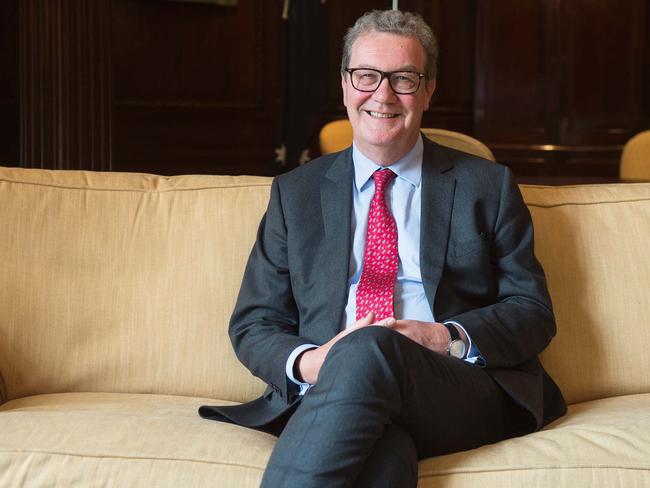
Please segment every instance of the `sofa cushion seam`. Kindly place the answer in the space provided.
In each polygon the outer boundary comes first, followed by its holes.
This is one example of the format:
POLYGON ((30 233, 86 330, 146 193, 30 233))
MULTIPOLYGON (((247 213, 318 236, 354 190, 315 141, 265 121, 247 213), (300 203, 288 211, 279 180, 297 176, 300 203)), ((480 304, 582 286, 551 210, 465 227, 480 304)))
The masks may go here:
POLYGON ((43 450, 33 449, 0 449, 0 452, 7 453, 30 453, 59 456, 66 456, 86 458, 106 459, 125 460, 142 460, 161 461, 184 462, 218 465, 243 468, 249 468, 263 471, 264 469, 257 466, 240 463, 231 463, 220 461, 210 461, 186 458, 160 457, 136 456, 102 455, 83 454, 43 450))
POLYGON ((261 187, 270 187, 270 181, 267 183, 245 184, 241 184, 218 186, 211 186, 188 188, 149 189, 107 188, 101 188, 67 185, 60 185, 47 183, 33 182, 21 180, 13 180, 0 178, 0 182, 3 182, 11 184, 28 185, 67 190, 97 191, 118 192, 151 193, 162 193, 188 191, 217 190, 224 189, 252 188, 261 187))
POLYGON ((529 202, 525 202, 528 207, 547 208, 553 208, 567 206, 587 206, 609 204, 633 203, 640 202, 645 202, 649 200, 649 198, 638 198, 634 199, 612 200, 603 201, 589 202, 565 202, 554 204, 546 204, 529 202))
POLYGON ((637 471, 650 471, 650 465, 644 467, 636 466, 606 465, 596 465, 585 464, 583 465, 556 465, 540 466, 518 467, 495 469, 473 469, 455 470, 441 471, 437 473, 422 474, 418 475, 420 479, 429 477, 431 478, 445 476, 476 474, 497 473, 523 471, 531 471, 540 470, 544 471, 551 470, 567 470, 590 469, 619 469, 637 471))

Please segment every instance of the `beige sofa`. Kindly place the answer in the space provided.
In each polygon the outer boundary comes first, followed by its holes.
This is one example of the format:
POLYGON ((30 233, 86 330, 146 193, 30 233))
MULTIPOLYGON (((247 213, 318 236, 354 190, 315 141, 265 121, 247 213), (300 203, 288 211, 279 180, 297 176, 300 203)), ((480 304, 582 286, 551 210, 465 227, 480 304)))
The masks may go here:
MULTIPOLYGON (((198 405, 239 402, 254 398, 264 387, 235 360, 226 332, 242 271, 268 196, 270 179, 259 177, 199 176, 162 177, 149 175, 49 171, 0 168, 0 487, 257 487, 275 439, 270 435, 198 418, 198 405)), ((650 184, 560 187, 521 187, 535 223, 537 252, 545 268, 557 316, 558 334, 542 359, 570 402, 569 414, 539 433, 462 453, 421 461, 420 487, 650 487, 650 184)))

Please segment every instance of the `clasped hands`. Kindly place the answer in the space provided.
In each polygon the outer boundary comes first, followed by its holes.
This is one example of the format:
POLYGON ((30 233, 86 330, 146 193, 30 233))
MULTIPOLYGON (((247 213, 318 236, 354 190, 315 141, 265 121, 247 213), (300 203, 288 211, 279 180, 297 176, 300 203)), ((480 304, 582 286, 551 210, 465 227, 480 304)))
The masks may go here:
MULTIPOLYGON (((339 333, 326 343, 317 348, 305 351, 298 357, 294 365, 294 372, 299 380, 312 384, 316 384, 320 369, 329 351, 334 344, 349 334, 361 328, 373 326, 381 326, 390 328, 402 334, 425 347, 435 352, 446 354, 450 339, 450 335, 446 325, 439 323, 433 323, 414 320, 397 320, 393 318, 388 318, 375 322, 375 312, 371 312, 364 318, 359 320, 339 333)), ((460 331, 462 339, 466 340, 464 333, 460 331)))

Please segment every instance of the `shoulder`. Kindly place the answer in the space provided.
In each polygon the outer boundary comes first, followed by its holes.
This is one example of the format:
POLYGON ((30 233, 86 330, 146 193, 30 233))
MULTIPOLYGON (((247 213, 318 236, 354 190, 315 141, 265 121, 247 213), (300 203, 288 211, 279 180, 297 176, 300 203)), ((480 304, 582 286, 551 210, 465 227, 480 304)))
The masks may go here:
POLYGON ((422 164, 429 167, 428 171, 434 178, 436 173, 442 173, 454 179, 457 197, 466 202, 480 200, 497 204, 506 195, 517 197, 518 189, 511 170, 506 166, 471 154, 431 142, 426 145, 425 156, 422 164))
POLYGON ((496 179, 502 179, 509 170, 506 166, 478 156, 429 141, 426 146, 425 157, 425 164, 433 164, 442 168, 452 170, 457 178, 467 178, 471 180, 475 179, 479 180, 487 178, 491 180, 496 179))

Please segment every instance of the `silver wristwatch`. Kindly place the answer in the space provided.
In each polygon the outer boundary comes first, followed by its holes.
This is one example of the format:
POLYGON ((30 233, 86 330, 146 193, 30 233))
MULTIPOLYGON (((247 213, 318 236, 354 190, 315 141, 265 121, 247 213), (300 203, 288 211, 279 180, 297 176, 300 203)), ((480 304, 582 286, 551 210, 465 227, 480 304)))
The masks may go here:
POLYGON ((457 329, 453 324, 449 323, 443 324, 446 326, 450 334, 450 340, 449 344, 447 348, 447 354, 452 357, 460 359, 464 359, 466 352, 466 347, 465 343, 461 340, 460 335, 457 329))

